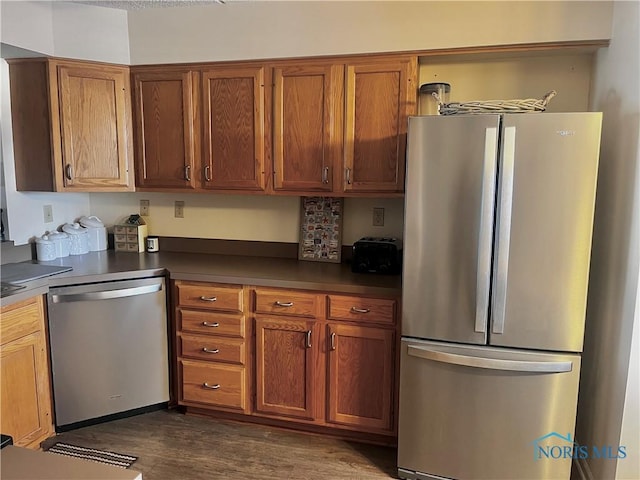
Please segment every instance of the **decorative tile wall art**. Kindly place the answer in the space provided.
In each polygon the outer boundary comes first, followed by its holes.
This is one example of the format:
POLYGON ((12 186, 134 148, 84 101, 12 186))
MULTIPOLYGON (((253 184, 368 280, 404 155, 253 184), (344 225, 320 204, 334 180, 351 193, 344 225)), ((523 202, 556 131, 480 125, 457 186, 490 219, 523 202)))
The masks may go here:
POLYGON ((301 197, 301 222, 299 246, 299 260, 340 263, 341 258, 341 244, 343 209, 343 199, 330 197, 301 197))

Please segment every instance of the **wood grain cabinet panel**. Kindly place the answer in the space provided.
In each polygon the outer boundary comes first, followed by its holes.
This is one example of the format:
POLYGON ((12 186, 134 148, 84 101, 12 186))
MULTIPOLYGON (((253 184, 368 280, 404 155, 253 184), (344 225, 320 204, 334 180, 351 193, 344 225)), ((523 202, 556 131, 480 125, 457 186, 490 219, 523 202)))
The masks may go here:
POLYGON ((187 360, 179 360, 182 382, 182 399, 187 402, 193 402, 207 405, 224 407, 242 410, 246 408, 247 397, 246 392, 245 371, 244 367, 233 365, 227 365, 219 363, 200 362, 187 360))
POLYGON ((381 328, 348 325, 330 322, 327 327, 330 346, 328 357, 328 393, 327 422, 362 427, 363 429, 392 430, 392 410, 394 395, 394 352, 395 334, 393 330, 381 328))
POLYGON ((199 173, 199 127, 196 116, 197 106, 197 73, 187 70, 146 71, 138 68, 131 74, 134 92, 134 120, 136 147, 136 183, 137 187, 195 189, 200 178, 199 173))
POLYGON ((130 85, 128 67, 94 63, 51 59, 14 60, 10 64, 10 73, 17 190, 50 191, 127 191, 133 189, 133 177, 131 167, 133 162, 131 130, 130 85))
POLYGON ((181 307, 189 307, 222 311, 243 312, 243 304, 244 294, 242 286, 213 284, 199 283, 188 284, 181 282, 178 286, 178 302, 181 307))
POLYGON ((368 323, 370 322, 392 324, 396 322, 396 300, 392 299, 376 298, 372 298, 357 296, 329 295, 327 297, 328 319, 337 320, 344 320, 368 323))
POLYGON ((274 190, 286 192, 332 192, 334 184, 334 170, 338 164, 340 156, 343 90, 343 65, 310 63, 306 64, 276 67, 273 71, 274 92, 273 125, 273 136, 274 190))
POLYGON ((315 419, 316 386, 315 379, 315 354, 317 347, 317 328, 313 321, 305 320, 265 318, 259 317, 255 319, 256 343, 256 408, 258 412, 310 420, 315 419))
POLYGON ((240 339, 232 339, 216 336, 194 335, 189 335, 181 334, 181 356, 184 357, 210 361, 234 363, 243 365, 245 362, 245 342, 240 339))
POLYGON ((237 67, 233 66, 208 69, 202 70, 202 96, 204 131, 204 156, 203 187, 207 189, 228 190, 246 190, 263 191, 265 186, 264 138, 265 134, 264 95, 264 68, 260 66, 254 67, 237 67))
POLYGON ((411 57, 404 58, 347 64, 345 72, 346 82, 346 90, 344 164, 344 192, 402 192, 404 188, 405 156, 407 119, 409 115, 415 114, 417 92, 415 83, 417 66, 416 59, 411 57))
POLYGON ((0 323, 0 382, 1 387, 0 418, 3 433, 12 436, 15 445, 33 448, 39 448, 41 442, 54 434, 52 416, 52 407, 49 374, 47 347, 44 322, 44 310, 42 296, 30 299, 2 308, 0 323))
POLYGON ((319 303, 317 294, 295 290, 259 288, 255 290, 255 312, 277 315, 297 316, 313 318, 317 316, 319 307, 319 303))
POLYGON ((245 317, 241 314, 234 314, 206 311, 192 310, 179 308, 177 311, 179 322, 178 328, 182 331, 187 332, 223 336, 245 338, 245 317))

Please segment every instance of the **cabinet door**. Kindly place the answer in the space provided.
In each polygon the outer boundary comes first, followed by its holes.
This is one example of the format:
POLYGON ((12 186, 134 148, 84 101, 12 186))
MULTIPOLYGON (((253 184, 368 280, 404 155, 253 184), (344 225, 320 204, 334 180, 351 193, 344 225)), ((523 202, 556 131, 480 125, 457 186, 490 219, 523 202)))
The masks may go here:
POLYGON ((0 420, 2 424, 2 432, 13 437, 14 445, 39 448, 39 442, 53 435, 49 379, 45 339, 42 331, 38 331, 5 344, 0 347, 1 408, 2 416, 0 420))
POLYGON ((245 190, 264 191, 264 67, 220 67, 202 72, 202 87, 204 130, 204 187, 210 189, 245 190))
POLYGON ((327 421, 331 423, 355 426, 365 429, 374 430, 389 431, 393 429, 392 420, 393 396, 394 346, 395 330, 381 328, 346 325, 332 322, 328 326, 329 357, 328 364, 328 404, 327 421))
POLYGON ((332 191, 334 183, 333 178, 335 167, 339 161, 341 143, 342 101, 343 91, 342 66, 332 65, 311 65, 275 67, 273 74, 274 86, 273 136, 274 190, 295 192, 332 191))
POLYGON ((256 337, 256 410, 261 413, 314 420, 316 389, 315 375, 315 353, 318 349, 317 329, 313 321, 266 318, 255 319, 256 337))
POLYGON ((130 109, 128 68, 81 65, 67 65, 62 63, 57 65, 60 131, 61 135, 62 168, 64 177, 62 189, 84 191, 91 190, 114 191, 134 189, 129 174, 129 166, 132 159, 130 109))
POLYGON ((133 74, 134 94, 134 114, 136 146, 136 186, 141 187, 155 187, 192 189, 196 187, 196 179, 199 175, 199 170, 196 164, 199 142, 199 138, 195 115, 195 91, 194 72, 186 71, 167 71, 165 72, 142 72, 133 74))
POLYGON ((415 113, 416 105, 416 58, 407 58, 398 60, 351 64, 346 66, 346 103, 344 165, 344 190, 348 192, 402 192, 404 188, 406 133, 408 116, 415 113))

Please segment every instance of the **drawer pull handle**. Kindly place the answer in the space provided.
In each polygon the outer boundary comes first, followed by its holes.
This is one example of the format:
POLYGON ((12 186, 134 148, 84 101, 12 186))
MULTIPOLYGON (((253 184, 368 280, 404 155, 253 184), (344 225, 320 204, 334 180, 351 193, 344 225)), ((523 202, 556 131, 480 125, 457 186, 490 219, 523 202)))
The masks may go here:
POLYGON ((201 296, 198 298, 202 301, 211 302, 215 302, 217 301, 217 297, 213 296, 214 297, 209 297, 201 296))
POLYGON ((284 302, 276 301, 275 304, 276 306, 283 307, 291 307, 295 304, 292 302, 284 302))
POLYGON ((336 336, 335 332, 332 332, 330 336, 330 348, 332 351, 336 350, 336 346, 335 339, 336 341, 336 336))
POLYGON ((311 337, 312 331, 310 330, 309 329, 306 333, 306 348, 311 348, 311 337))
POLYGON ((186 181, 191 181, 191 167, 190 165, 186 165, 184 168, 184 177, 186 181))
POLYGON ((202 350, 202 351, 206 353, 215 354, 219 353, 219 349, 208 349, 207 347, 203 347, 202 350))
POLYGON ((202 387, 207 389, 216 390, 220 388, 221 386, 220 384, 210 385, 206 382, 204 382, 202 386, 202 387))
POLYGON ((206 167, 205 165, 204 171, 205 181, 210 182, 211 180, 210 171, 211 169, 209 165, 207 165, 206 167))
POLYGON ((360 313, 365 314, 370 312, 370 310, 365 308, 366 309, 363 309, 355 307, 351 307, 351 312, 354 313, 360 313))
POLYGON ((202 325, 207 327, 211 327, 216 328, 214 327, 219 327, 219 323, 218 322, 210 323, 206 321, 204 321, 203 320, 202 325))
POLYGON ((325 167, 323 168, 322 179, 322 183, 324 184, 328 184, 329 182, 328 177, 329 171, 329 167, 325 167))

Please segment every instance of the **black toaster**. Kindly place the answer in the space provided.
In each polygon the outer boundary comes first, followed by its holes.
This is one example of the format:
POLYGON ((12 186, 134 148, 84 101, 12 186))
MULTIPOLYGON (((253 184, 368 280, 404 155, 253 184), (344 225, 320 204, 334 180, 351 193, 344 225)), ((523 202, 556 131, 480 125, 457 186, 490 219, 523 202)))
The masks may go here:
POLYGON ((398 239, 390 237, 364 237, 353 244, 351 267, 352 272, 361 273, 396 274, 401 273, 402 267, 402 247, 401 243, 398 239))

